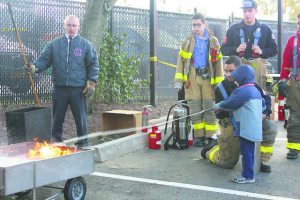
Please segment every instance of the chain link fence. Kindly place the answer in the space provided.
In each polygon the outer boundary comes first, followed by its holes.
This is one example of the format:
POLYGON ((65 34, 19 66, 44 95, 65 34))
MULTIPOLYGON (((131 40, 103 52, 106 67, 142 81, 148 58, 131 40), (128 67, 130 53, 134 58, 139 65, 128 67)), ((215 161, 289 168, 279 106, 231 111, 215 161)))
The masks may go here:
MULTIPOLYGON (((0 105, 15 104, 28 104, 33 103, 34 98, 28 76, 23 69, 23 63, 18 43, 8 10, 7 3, 11 1, 14 17, 25 48, 25 53, 29 61, 34 61, 48 42, 63 33, 63 21, 64 17, 71 14, 75 14, 82 20, 85 10, 85 4, 80 2, 57 0, 1 0, 0 7, 0 105)), ((110 19, 110 29, 113 35, 119 36, 126 34, 127 36, 122 49, 130 55, 143 55, 142 63, 139 72, 139 77, 144 79, 149 77, 150 68, 149 55, 150 50, 149 37, 149 10, 137 9, 122 7, 114 7, 110 19)), ((191 19, 192 15, 164 12, 158 12, 158 16, 157 55, 159 60, 176 65, 178 50, 183 39, 190 33, 191 28, 191 19)), ((175 68, 161 63, 157 63, 157 90, 158 100, 177 99, 177 92, 173 88, 173 79, 175 72, 175 68)), ((51 68, 45 72, 38 75, 34 74, 34 79, 38 94, 43 103, 51 102, 51 96, 53 87, 51 77, 51 68)), ((225 35, 230 23, 229 19, 220 19, 208 18, 207 23, 220 42, 225 35)), ((287 38, 295 32, 295 24, 291 23, 283 23, 283 48, 284 48, 287 38)), ((149 101, 150 97, 150 93, 149 88, 142 88, 142 94, 136 94, 137 98, 133 101, 149 101)), ((277 21, 261 21, 270 26, 277 37, 277 21)), ((270 59, 271 66, 270 71, 277 72, 277 57, 270 59)))

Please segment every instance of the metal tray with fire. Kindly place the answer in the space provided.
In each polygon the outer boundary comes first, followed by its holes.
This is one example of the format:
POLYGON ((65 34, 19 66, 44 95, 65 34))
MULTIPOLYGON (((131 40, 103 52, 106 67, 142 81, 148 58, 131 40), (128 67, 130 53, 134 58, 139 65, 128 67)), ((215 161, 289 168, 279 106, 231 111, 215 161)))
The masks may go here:
MULTIPOLYGON (((94 171, 94 154, 93 150, 85 149, 78 149, 73 147, 59 146, 53 144, 29 142, 24 142, 0 147, 0 197, 12 194, 21 195, 28 193, 33 189, 33 199, 36 199, 36 188, 62 181, 67 181, 63 190, 65 199, 70 200, 81 200, 85 198, 86 190, 86 185, 84 180, 81 176, 93 173, 94 171)), ((62 194, 62 192, 49 198, 49 199, 62 194)))

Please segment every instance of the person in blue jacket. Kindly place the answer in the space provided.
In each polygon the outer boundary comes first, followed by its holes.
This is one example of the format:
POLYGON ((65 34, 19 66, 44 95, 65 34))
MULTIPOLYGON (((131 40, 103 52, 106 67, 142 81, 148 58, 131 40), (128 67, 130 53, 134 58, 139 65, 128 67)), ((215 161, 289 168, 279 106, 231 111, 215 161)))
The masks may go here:
POLYGON ((228 100, 221 101, 213 106, 214 110, 233 110, 234 134, 239 136, 240 140, 240 149, 242 157, 242 165, 243 169, 241 175, 234 177, 233 181, 237 183, 251 183, 255 182, 253 166, 254 166, 254 158, 255 142, 262 141, 262 129, 261 116, 263 103, 262 102, 262 98, 260 93, 255 86, 255 79, 254 72, 253 68, 247 65, 242 65, 231 73, 229 78, 239 87, 233 91, 228 100))
POLYGON ((79 31, 80 23, 78 17, 74 15, 68 15, 64 21, 64 27, 65 33, 61 36, 56 38, 47 44, 45 48, 34 64, 25 65, 24 68, 31 73, 40 73, 46 70, 50 67, 52 68, 52 73, 54 89, 53 92, 53 114, 52 137, 53 142, 63 142, 63 125, 67 108, 70 106, 76 125, 78 140, 76 143, 77 147, 82 147, 88 145, 87 137, 88 133, 87 118, 87 98, 91 96, 95 91, 95 87, 98 80, 99 65, 98 60, 98 55, 95 48, 91 42, 79 35, 79 31))

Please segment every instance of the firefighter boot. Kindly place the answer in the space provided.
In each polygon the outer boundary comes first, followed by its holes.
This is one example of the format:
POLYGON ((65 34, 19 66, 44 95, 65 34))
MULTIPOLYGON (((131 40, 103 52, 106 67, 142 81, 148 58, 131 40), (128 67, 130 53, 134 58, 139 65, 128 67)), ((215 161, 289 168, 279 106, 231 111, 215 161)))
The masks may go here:
POLYGON ((194 146, 199 147, 204 147, 206 143, 205 142, 206 138, 205 140, 205 137, 200 137, 195 139, 195 143, 194 146))
POLYGON ((267 165, 262 162, 261 161, 260 170, 262 172, 271 172, 271 166, 267 165))
POLYGON ((216 139, 211 138, 208 144, 204 146, 205 147, 201 150, 201 154, 202 158, 206 159, 206 153, 211 150, 214 146, 218 145, 218 140, 216 139))
POLYGON ((297 150, 290 149, 288 153, 287 154, 286 158, 289 159, 297 159, 298 158, 298 154, 297 150))

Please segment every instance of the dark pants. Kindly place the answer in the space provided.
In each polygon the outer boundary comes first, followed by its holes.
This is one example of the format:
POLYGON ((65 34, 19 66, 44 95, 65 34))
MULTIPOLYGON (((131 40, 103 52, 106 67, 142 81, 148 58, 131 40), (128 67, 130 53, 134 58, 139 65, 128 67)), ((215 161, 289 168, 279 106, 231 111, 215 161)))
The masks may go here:
MULTIPOLYGON (((59 87, 55 86, 53 94, 53 118, 52 137, 58 141, 62 141, 63 127, 66 111, 69 105, 70 105, 71 110, 76 124, 77 134, 78 137, 87 136, 88 132, 87 127, 87 108, 86 97, 82 93, 83 87, 59 87)), ((79 140, 79 143, 83 143, 87 142, 87 138, 79 140)))
POLYGON ((240 149, 242 157, 242 164, 243 170, 241 175, 246 178, 254 178, 254 170, 253 172, 254 160, 255 142, 248 140, 244 138, 240 137, 240 149))

